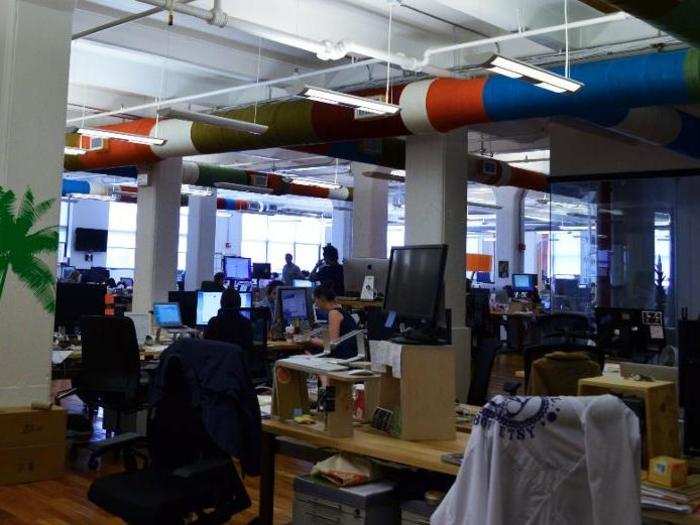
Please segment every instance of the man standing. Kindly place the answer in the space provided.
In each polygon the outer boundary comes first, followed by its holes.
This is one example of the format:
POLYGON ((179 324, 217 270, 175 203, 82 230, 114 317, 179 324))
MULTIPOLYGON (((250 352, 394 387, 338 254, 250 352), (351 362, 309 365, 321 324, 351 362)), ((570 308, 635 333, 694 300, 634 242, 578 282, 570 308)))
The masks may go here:
POLYGON ((286 264, 283 268, 282 275, 282 280, 286 286, 292 286, 295 279, 302 279, 303 277, 300 269, 297 265, 293 263, 293 256, 289 253, 285 255, 286 264))

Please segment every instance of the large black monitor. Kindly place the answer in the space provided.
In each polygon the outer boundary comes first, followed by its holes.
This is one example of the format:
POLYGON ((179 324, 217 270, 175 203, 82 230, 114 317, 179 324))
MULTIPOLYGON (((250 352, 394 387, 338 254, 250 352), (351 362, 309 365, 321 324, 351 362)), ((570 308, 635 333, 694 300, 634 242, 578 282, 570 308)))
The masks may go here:
POLYGON ((254 279, 271 279, 271 263, 252 263, 252 275, 254 279))
POLYGON ((384 310, 393 311, 402 318, 423 321, 430 326, 434 326, 438 317, 442 294, 447 253, 447 245, 425 245, 419 246, 392 247, 385 295, 384 310))
POLYGON ((173 303, 179 303, 183 324, 192 327, 196 325, 197 299, 197 292, 193 291, 170 291, 168 295, 168 302, 173 303))
POLYGON ((537 286, 537 274, 512 274, 512 283, 513 291, 518 292, 530 292, 535 290, 537 286))
POLYGON ((68 283, 58 282, 57 287, 55 320, 54 327, 56 331, 62 326, 68 334, 74 334, 83 316, 96 315, 105 315, 105 304, 106 286, 102 285, 79 283, 68 283))
POLYGON ((74 250, 82 252, 99 253, 106 252, 107 248, 108 230, 81 228, 75 228, 75 242, 73 248, 74 250))
POLYGON ((227 279, 236 280, 251 280, 251 259, 242 257, 230 256, 224 257, 224 272, 227 279))

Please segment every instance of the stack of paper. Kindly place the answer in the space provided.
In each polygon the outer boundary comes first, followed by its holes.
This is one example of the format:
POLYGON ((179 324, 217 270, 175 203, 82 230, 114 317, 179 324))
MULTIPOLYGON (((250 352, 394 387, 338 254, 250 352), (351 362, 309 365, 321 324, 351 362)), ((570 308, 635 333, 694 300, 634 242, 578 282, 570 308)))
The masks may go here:
POLYGON ((688 477, 688 481, 686 485, 672 489, 646 481, 642 482, 642 507, 648 509, 654 509, 682 513, 690 513, 695 511, 700 505, 700 475, 695 474, 688 477))

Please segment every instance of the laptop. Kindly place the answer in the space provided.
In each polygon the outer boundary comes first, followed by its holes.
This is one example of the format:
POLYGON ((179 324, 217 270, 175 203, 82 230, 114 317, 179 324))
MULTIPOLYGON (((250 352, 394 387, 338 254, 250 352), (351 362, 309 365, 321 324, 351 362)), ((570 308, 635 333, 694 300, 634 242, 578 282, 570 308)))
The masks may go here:
POLYGON ((179 303, 154 303, 153 310, 154 324, 159 328, 169 331, 189 331, 191 329, 182 323, 182 318, 179 303))

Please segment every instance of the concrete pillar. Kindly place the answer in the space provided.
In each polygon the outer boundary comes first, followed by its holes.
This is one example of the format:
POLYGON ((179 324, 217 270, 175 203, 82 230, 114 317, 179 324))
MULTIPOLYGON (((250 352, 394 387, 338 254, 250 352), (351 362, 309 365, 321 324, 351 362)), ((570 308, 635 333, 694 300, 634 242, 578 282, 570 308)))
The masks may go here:
POLYGON ((452 338, 456 353, 456 363, 455 376, 457 397, 466 402, 470 380, 470 339, 468 329, 465 325, 465 279, 467 176, 464 157, 467 145, 466 131, 457 131, 453 133, 406 137, 406 194, 405 245, 446 243, 449 247, 445 278, 445 307, 452 311, 452 338))
POLYGON ((109 202, 97 200, 78 200, 70 204, 69 228, 67 234, 68 251, 70 258, 70 264, 80 269, 85 269, 95 267, 107 267, 107 256, 106 252, 92 254, 92 261, 86 260, 86 253, 74 250, 75 232, 76 228, 85 228, 102 229, 107 230, 109 226, 109 202))
MULTIPOLYGON (((36 219, 28 234, 33 233, 43 228, 57 226, 59 222, 59 201, 63 158, 64 136, 73 0, 3 0, 0 4, 0 142, 0 189, 15 193, 16 203, 12 210, 14 216, 27 191, 31 190, 36 204, 54 199, 53 205, 36 219)), ((36 253, 36 259, 26 266, 6 268, 1 255, 0 264, 0 406, 26 406, 35 401, 45 402, 49 399, 51 366, 49 353, 53 331, 53 278, 55 274, 56 250, 36 253), (46 284, 40 290, 30 288, 25 280, 29 272, 46 284)), ((0 237, 7 235, 0 224, 0 237)))
POLYGON ((353 196, 352 233, 352 257, 386 258, 388 214, 388 181, 365 177, 362 172, 374 169, 375 166, 354 162, 350 164, 354 182, 353 196))
POLYGON ((146 313, 152 310, 153 303, 167 301, 168 291, 175 289, 176 279, 182 176, 182 158, 171 158, 154 164, 148 171, 148 185, 139 188, 137 200, 137 222, 133 308, 134 313, 146 313))
POLYGON ((503 186, 495 188, 496 204, 501 207, 496 212, 496 249, 495 282, 498 289, 511 283, 511 277, 513 273, 523 273, 523 255, 519 248, 522 236, 522 201, 524 190, 519 188, 503 186), (508 261, 509 273, 507 278, 499 278, 499 261, 508 261))
POLYGON ((340 261, 350 259, 353 255, 353 209, 350 203, 345 202, 343 203, 334 203, 333 206, 332 218, 331 237, 328 241, 338 249, 340 261))
POLYGON ((216 195, 201 196, 192 194, 189 198, 188 225, 188 236, 186 260, 186 266, 185 289, 191 291, 198 290, 202 281, 212 279, 214 272, 214 257, 216 246, 216 195))

